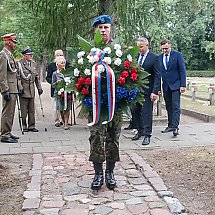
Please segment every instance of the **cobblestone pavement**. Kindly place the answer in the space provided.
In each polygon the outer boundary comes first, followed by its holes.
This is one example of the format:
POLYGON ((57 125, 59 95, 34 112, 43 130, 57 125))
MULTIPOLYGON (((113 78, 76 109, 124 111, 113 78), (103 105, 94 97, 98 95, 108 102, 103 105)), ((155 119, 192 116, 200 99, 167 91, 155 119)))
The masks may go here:
POLYGON ((33 165, 29 174, 31 177, 31 182, 24 193, 23 215, 36 215, 40 214, 49 215, 89 215, 93 214, 102 215, 108 214, 125 215, 129 214, 148 215, 165 215, 181 213, 185 215, 185 210, 178 200, 174 198, 174 194, 168 190, 159 175, 140 157, 135 152, 135 150, 143 150, 159 148, 173 148, 211 145, 215 144, 215 124, 201 123, 196 120, 182 119, 185 123, 180 126, 180 134, 177 138, 173 138, 171 134, 161 134, 161 130, 165 128, 166 124, 154 127, 150 145, 142 147, 141 141, 130 141, 134 133, 122 129, 122 134, 120 138, 120 149, 121 161, 117 163, 115 173, 118 187, 113 191, 107 189, 104 184, 102 188, 98 193, 93 193, 90 187, 94 174, 92 165, 88 160, 89 145, 88 140, 89 132, 86 126, 86 120, 77 118, 77 125, 70 126, 70 130, 65 130, 61 127, 57 129, 53 124, 53 110, 52 101, 49 96, 49 85, 43 82, 43 88, 45 92, 42 97, 44 113, 44 117, 42 116, 41 109, 38 98, 36 98, 36 109, 38 133, 29 132, 21 135, 19 130, 18 119, 16 118, 14 123, 13 134, 21 136, 18 144, 7 144, 1 143, 1 147, 0 154, 32 153, 33 159, 33 165))
POLYGON ((174 214, 169 212, 168 205, 171 210, 175 212, 183 212, 184 208, 177 199, 173 198, 173 193, 168 191, 162 180, 156 172, 140 157, 136 153, 130 152, 126 153, 122 151, 121 156, 121 162, 117 163, 115 171, 115 175, 118 187, 114 191, 110 190, 104 185, 100 191, 96 192, 89 189, 94 173, 92 166, 87 160, 89 154, 78 152, 75 153, 61 152, 59 153, 46 153, 33 155, 33 167, 30 172, 31 180, 26 191, 24 192, 23 215, 43 214, 48 215, 89 215, 93 214, 128 215, 140 214, 147 215, 167 215, 174 214))

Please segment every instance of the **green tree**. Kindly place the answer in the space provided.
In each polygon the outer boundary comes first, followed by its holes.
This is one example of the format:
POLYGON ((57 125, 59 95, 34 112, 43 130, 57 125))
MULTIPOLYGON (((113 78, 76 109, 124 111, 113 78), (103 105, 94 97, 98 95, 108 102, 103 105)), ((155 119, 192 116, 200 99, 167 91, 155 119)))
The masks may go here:
POLYGON ((93 34, 91 24, 95 17, 102 14, 109 14, 113 19, 113 37, 117 37, 126 44, 133 45, 138 37, 143 36, 147 37, 154 52, 160 53, 159 43, 162 39, 167 38, 171 40, 174 48, 182 52, 185 58, 188 69, 207 69, 214 58, 213 50, 214 38, 214 6, 215 4, 213 0, 153 0, 149 1, 135 0, 76 0, 78 1, 64 0, 0 0, 0 31, 1 35, 10 32, 17 32, 19 41, 17 53, 20 53, 21 49, 28 45, 34 49, 35 55, 40 64, 45 64, 53 58, 53 50, 60 48, 64 50, 68 47, 78 48, 77 33, 88 40, 92 38, 93 34))

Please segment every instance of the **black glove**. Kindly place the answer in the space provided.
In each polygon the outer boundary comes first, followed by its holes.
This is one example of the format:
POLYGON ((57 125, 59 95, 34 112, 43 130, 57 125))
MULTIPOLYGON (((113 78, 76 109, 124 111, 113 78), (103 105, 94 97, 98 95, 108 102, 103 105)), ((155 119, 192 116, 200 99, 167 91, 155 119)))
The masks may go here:
POLYGON ((42 89, 38 89, 38 93, 40 96, 43 92, 43 90, 42 89))
POLYGON ((6 91, 2 93, 3 97, 5 100, 7 102, 11 100, 10 92, 8 91, 6 91))
POLYGON ((18 94, 20 97, 23 96, 24 92, 24 89, 20 89, 18 93, 18 94))

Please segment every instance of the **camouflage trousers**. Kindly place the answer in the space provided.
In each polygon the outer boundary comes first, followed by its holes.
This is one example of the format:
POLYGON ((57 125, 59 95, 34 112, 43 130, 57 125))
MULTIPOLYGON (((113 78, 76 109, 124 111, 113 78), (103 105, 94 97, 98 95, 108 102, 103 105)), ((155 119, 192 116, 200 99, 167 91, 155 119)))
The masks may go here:
POLYGON ((119 139, 121 131, 122 119, 122 114, 120 113, 115 113, 114 118, 111 122, 105 125, 103 125, 100 123, 90 127, 90 135, 89 139, 90 145, 90 155, 89 160, 95 162, 101 163, 105 161, 110 162, 115 162, 120 160, 119 155, 119 139))

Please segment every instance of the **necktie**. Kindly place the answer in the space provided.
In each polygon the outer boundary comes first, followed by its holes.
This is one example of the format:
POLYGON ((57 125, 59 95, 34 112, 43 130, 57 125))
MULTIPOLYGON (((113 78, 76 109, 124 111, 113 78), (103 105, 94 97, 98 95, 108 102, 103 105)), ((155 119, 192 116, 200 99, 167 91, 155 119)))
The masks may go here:
POLYGON ((168 61, 169 63, 168 55, 165 55, 165 57, 166 69, 168 66, 168 61))
POLYGON ((141 55, 139 62, 138 62, 141 67, 142 65, 143 61, 142 63, 144 55, 141 55))

